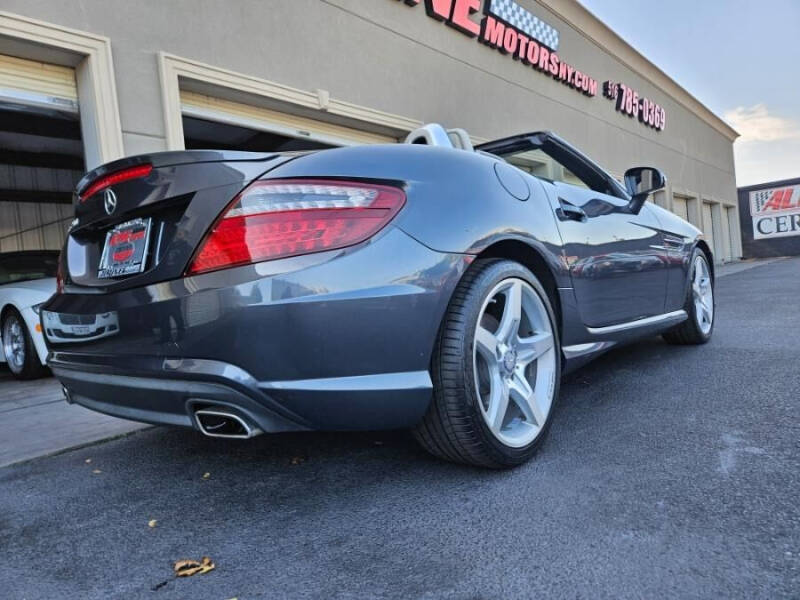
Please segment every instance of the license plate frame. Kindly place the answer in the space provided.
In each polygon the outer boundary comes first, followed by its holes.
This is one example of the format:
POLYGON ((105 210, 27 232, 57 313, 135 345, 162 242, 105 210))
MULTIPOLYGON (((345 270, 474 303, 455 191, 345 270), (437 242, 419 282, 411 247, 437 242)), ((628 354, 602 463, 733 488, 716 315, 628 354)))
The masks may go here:
POLYGON ((143 272, 146 266, 152 222, 152 218, 137 218, 117 225, 107 232, 97 274, 98 278, 103 279, 125 277, 143 272))

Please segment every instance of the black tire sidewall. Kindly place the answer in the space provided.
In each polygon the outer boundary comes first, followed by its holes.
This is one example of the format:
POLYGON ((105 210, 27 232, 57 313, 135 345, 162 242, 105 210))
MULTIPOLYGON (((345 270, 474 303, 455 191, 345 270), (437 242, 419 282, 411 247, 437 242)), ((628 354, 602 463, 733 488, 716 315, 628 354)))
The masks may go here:
POLYGON ((493 461, 506 465, 519 464, 528 460, 545 438, 554 414, 560 386, 561 360, 561 349, 557 323, 550 299, 544 288, 532 272, 518 263, 508 260, 501 260, 487 267, 473 283, 475 294, 471 300, 468 320, 465 324, 464 333, 466 340, 462 368, 463 383, 468 401, 471 418, 493 461), (474 350, 474 335, 483 306, 489 292, 500 282, 511 277, 524 280, 531 286, 541 299, 547 311, 554 337, 556 361, 552 385, 552 404, 544 426, 538 436, 525 447, 515 448, 506 445, 496 438, 486 423, 479 405, 479 398, 475 385, 473 356, 474 350))

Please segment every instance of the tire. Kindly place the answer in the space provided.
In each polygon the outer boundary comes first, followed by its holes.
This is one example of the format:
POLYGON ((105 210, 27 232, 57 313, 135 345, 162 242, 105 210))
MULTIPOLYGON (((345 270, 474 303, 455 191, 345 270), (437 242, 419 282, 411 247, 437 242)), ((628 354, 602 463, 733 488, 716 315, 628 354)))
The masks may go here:
POLYGON ((711 273, 707 257, 701 249, 695 249, 692 255, 690 277, 684 309, 688 315, 688 319, 661 335, 667 343, 678 345, 698 345, 707 343, 712 338, 716 317, 716 310, 714 288, 714 279, 711 273), (699 270, 704 268, 705 278, 702 271, 698 277, 699 270), (706 279, 699 283, 698 279, 706 279), (698 298, 699 295, 703 296, 702 300, 698 298))
POLYGON ((413 432, 415 438, 428 452, 444 460, 495 469, 514 467, 528 461, 542 444, 551 423, 560 386, 561 352, 557 323, 550 300, 544 288, 530 270, 515 262, 501 259, 476 260, 456 287, 440 328, 432 359, 433 398, 425 416, 413 432), (517 328, 505 314, 513 315, 515 305, 520 306, 517 328), (506 409, 502 398, 507 391, 506 409))
POLYGON ((38 378, 44 375, 46 370, 39 360, 33 341, 22 317, 19 312, 11 308, 6 314, 2 322, 2 349, 8 366, 13 376, 18 379, 25 380, 38 378))

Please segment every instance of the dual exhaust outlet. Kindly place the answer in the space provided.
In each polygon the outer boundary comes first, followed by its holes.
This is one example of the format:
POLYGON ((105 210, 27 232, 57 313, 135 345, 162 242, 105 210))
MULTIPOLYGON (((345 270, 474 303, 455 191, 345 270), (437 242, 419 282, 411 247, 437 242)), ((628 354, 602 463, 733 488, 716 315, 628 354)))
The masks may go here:
POLYGON ((229 412, 222 408, 203 408, 195 411, 194 414, 198 427, 203 434, 210 437, 233 439, 248 439, 257 436, 263 432, 257 427, 250 424, 247 420, 236 414, 229 412))

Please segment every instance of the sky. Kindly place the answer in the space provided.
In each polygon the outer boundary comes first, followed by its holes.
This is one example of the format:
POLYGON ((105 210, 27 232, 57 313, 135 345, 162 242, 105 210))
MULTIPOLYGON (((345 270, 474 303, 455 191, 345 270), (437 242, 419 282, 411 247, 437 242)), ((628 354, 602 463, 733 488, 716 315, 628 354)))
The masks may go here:
POLYGON ((579 0, 592 12, 641 53, 741 134, 734 146, 736 162, 737 182, 739 186, 784 179, 800 177, 800 0, 579 0))

